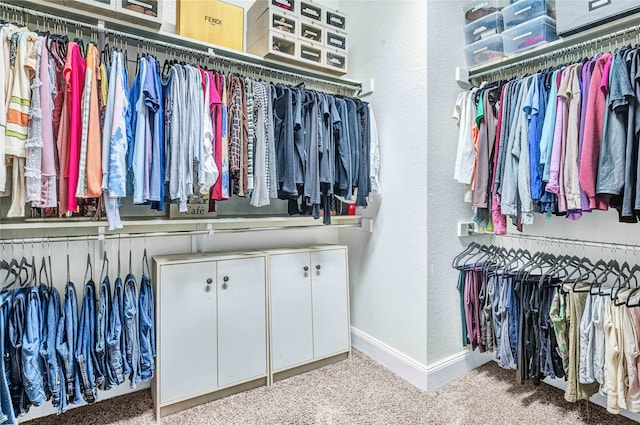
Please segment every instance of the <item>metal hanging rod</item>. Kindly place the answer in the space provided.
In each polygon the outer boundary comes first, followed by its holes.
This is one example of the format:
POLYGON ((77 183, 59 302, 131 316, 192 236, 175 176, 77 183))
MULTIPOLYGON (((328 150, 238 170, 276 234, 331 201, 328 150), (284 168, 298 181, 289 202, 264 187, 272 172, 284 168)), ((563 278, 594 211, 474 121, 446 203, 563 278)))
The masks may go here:
MULTIPOLYGON (((124 40, 125 44, 130 40, 149 45, 162 47, 166 50, 192 55, 201 58, 205 57, 211 60, 225 62, 240 68, 248 68, 257 73, 265 72, 271 75, 278 75, 289 78, 306 81, 350 91, 357 95, 361 90, 361 84, 356 82, 337 81, 334 77, 322 78, 304 74, 310 71, 294 72, 273 67, 224 55, 220 50, 216 51, 213 47, 205 46, 201 49, 183 46, 177 44, 114 29, 99 24, 97 25, 65 17, 56 16, 48 13, 17 5, 6 3, 1 3, 0 8, 24 15, 29 15, 37 18, 75 27, 79 29, 85 29, 117 37, 124 40)), ((200 44, 194 40, 195 44, 200 44)))
POLYGON ((469 80, 479 83, 484 77, 491 76, 499 79, 503 74, 512 74, 526 67, 546 67, 552 65, 558 65, 568 61, 572 56, 579 55, 584 56, 588 49, 601 49, 606 46, 611 50, 617 45, 618 39, 633 35, 637 41, 640 35, 640 25, 638 25, 638 15, 633 15, 611 24, 597 27, 592 30, 572 35, 516 55, 512 57, 508 57, 496 63, 469 69, 469 80))
MULTIPOLYGON (((580 247, 586 247, 607 248, 615 251, 615 250, 619 249, 627 251, 631 250, 636 251, 640 251, 640 245, 625 244, 617 243, 592 241, 588 240, 563 238, 542 236, 526 235, 517 235, 509 234, 505 235, 483 234, 495 238, 507 238, 519 240, 528 240, 542 243, 561 244, 569 244, 580 247)), ((482 236, 482 233, 477 233, 476 236, 482 236)))

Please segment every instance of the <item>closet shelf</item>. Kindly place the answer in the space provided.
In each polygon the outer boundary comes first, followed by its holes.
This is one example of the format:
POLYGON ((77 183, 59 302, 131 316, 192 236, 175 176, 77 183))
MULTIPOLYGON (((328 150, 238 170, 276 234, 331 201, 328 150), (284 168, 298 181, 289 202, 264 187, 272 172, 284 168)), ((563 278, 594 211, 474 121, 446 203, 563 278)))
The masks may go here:
POLYGON ((484 65, 468 68, 469 81, 474 83, 479 84, 482 78, 504 72, 510 74, 520 71, 524 67, 554 62, 561 61, 566 57, 577 54, 583 56, 588 55, 598 47, 607 46, 613 50, 618 44, 621 37, 630 36, 640 39, 640 12, 572 35, 570 35, 526 51, 506 57, 500 60, 484 65))
POLYGON ((144 38, 151 46, 164 44, 169 45, 178 53, 182 50, 189 54, 196 50, 203 57, 208 57, 215 61, 217 59, 224 63, 226 61, 232 66, 248 69, 252 69, 257 73, 264 72, 283 76, 290 79, 299 78, 336 86, 360 93, 362 88, 361 82, 355 80, 333 76, 322 72, 314 71, 301 67, 265 59, 255 55, 230 49, 182 36, 166 31, 154 31, 142 26, 126 22, 89 12, 82 11, 56 3, 48 3, 41 0, 6 0, 6 6, 24 11, 25 18, 33 20, 39 18, 54 17, 70 20, 75 20, 78 28, 82 30, 82 24, 97 27, 103 24, 106 35, 114 34, 127 39, 130 47, 143 46, 136 37, 144 38))
MULTIPOLYGON (((279 230, 299 228, 319 228, 362 227, 362 216, 331 216, 332 225, 324 225, 322 219, 315 220, 311 217, 284 217, 254 217, 199 219, 182 219, 170 220, 153 218, 149 219, 123 220, 124 227, 121 231, 109 232, 107 221, 79 221, 59 220, 25 221, 10 223, 0 222, 0 240, 8 238, 13 239, 23 237, 22 233, 27 230, 32 231, 36 230, 48 234, 56 229, 74 229, 78 233, 95 235, 97 234, 138 233, 155 232, 159 230, 176 231, 182 231, 190 229, 211 231, 221 233, 241 232, 267 230, 279 230)), ((32 234, 27 237, 34 237, 32 234)))

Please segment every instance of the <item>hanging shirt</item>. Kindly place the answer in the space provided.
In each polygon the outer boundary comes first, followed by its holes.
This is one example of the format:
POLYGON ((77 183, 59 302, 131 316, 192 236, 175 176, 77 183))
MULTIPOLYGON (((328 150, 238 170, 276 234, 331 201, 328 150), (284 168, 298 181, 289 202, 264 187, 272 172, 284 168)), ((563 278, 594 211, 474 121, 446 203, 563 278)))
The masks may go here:
POLYGON ((558 85, 559 77, 564 70, 555 70, 550 78, 551 84, 546 108, 547 112, 546 113, 540 138, 540 163, 543 167, 542 182, 548 182, 550 177, 550 170, 553 142, 553 137, 555 126, 557 107, 557 100, 559 84, 558 85))
POLYGON ((159 71, 157 62, 155 58, 150 55, 142 59, 147 61, 147 73, 143 87, 143 91, 145 99, 145 104, 148 109, 147 132, 145 139, 145 155, 144 194, 145 200, 156 201, 160 201, 160 154, 160 117, 161 103, 162 97, 158 80, 159 71))
POLYGON ((79 169, 79 178, 76 193, 77 198, 95 198, 101 195, 102 164, 101 153, 101 137, 100 133, 98 95, 99 57, 99 53, 95 45, 89 44, 87 48, 85 83, 82 101, 82 116, 89 118, 83 121, 79 169))
POLYGON ((107 124, 111 115, 111 125, 105 124, 104 142, 110 141, 109 152, 108 175, 108 183, 106 188, 109 192, 110 198, 120 198, 126 196, 126 179, 127 171, 126 157, 127 151, 126 112, 129 107, 126 91, 127 83, 124 72, 123 57, 121 53, 115 53, 112 65, 112 76, 110 76, 109 93, 109 98, 111 98, 111 88, 113 85, 114 98, 113 102, 107 103, 113 105, 111 114, 107 113, 107 124), (109 133, 105 132, 108 128, 109 133))
POLYGON ((453 116, 459 128, 458 142, 457 149, 454 175, 454 179, 460 183, 470 185, 473 175, 475 157, 473 145, 471 138, 471 131, 472 123, 475 118, 475 114, 473 110, 473 98, 475 94, 475 89, 470 90, 459 94, 455 106, 453 116))
POLYGON ((139 70, 131 93, 132 97, 135 101, 133 114, 136 116, 132 123, 132 128, 134 132, 134 139, 133 146, 129 146, 129 158, 128 163, 130 176, 132 174, 133 190, 133 204, 141 204, 145 203, 144 194, 145 160, 146 134, 148 114, 143 88, 146 77, 147 69, 147 62, 142 57, 138 62, 139 70))
POLYGON ((259 81, 255 81, 253 85, 254 111, 255 129, 254 158, 254 169, 253 167, 254 181, 253 192, 251 195, 250 205, 257 207, 265 206, 270 204, 267 176, 267 134, 268 106, 269 100, 268 91, 263 82, 259 81))
POLYGON ((65 170, 65 175, 68 179, 67 207, 67 211, 74 212, 77 208, 76 190, 78 185, 82 131, 84 123, 88 121, 89 116, 82 113, 82 98, 84 83, 86 72, 86 64, 79 47, 75 42, 69 42, 67 49, 67 56, 64 70, 63 71, 67 86, 67 95, 69 98, 69 125, 68 158, 65 170))
MULTIPOLYGON (((33 83, 31 89, 31 104, 29 112, 28 137, 25 143, 27 154, 25 164, 26 190, 26 202, 31 203, 36 207, 39 203, 40 199, 41 179, 42 153, 42 126, 41 93, 40 89, 42 85, 41 74, 42 60, 41 62, 42 49, 44 42, 44 37, 38 37, 34 44, 34 48, 36 64, 33 83)), ((45 70, 48 74, 48 64, 45 64, 45 70)), ((49 96, 48 92, 45 96, 49 96)))
POLYGON ((596 60, 590 84, 588 97, 589 101, 586 110, 583 148, 581 152, 579 178, 580 184, 590 201, 590 208, 608 210, 608 205, 605 199, 596 195, 596 184, 604 117, 604 113, 606 105, 606 97, 608 90, 608 75, 605 71, 605 67, 612 58, 612 54, 606 53, 596 60))
POLYGON ((569 211, 581 209, 581 205, 578 164, 579 133, 581 100, 580 81, 580 77, 582 73, 582 64, 577 64, 571 68, 571 73, 564 93, 562 93, 568 104, 568 108, 565 155, 563 174, 565 193, 567 205, 566 206, 569 211))
POLYGON ((199 192, 202 196, 208 194, 218 177, 218 170, 216 166, 213 151, 214 134, 212 116, 215 106, 211 88, 213 84, 211 73, 199 68, 202 78, 204 93, 203 112, 202 110, 203 133, 199 174, 199 192))
POLYGON ((148 106, 151 112, 151 121, 153 121, 152 157, 149 196, 149 200, 157 202, 155 205, 159 211, 164 211, 164 166, 165 162, 164 155, 164 107, 162 90, 163 86, 160 77, 157 60, 149 55, 147 58, 151 72, 148 74, 153 78, 152 89, 149 94, 151 102, 148 106))
POLYGON ((36 206, 43 208, 57 207, 57 178, 55 158, 55 142, 53 124, 53 104, 55 85, 55 66, 49 56, 49 51, 43 42, 41 53, 41 61, 40 72, 42 84, 40 88, 42 123, 42 145, 41 180, 40 197, 39 202, 36 206))
POLYGON ((568 113, 566 99, 563 94, 566 90, 569 81, 567 76, 570 75, 570 69, 568 68, 558 75, 558 93, 556 109, 556 120, 554 130, 552 151, 550 165, 550 173, 549 180, 545 189, 548 192, 558 195, 558 212, 566 212, 566 203, 564 195, 563 179, 560 178, 563 165, 562 161, 564 153, 566 134, 566 123, 568 113))
MULTIPOLYGON (((581 97, 580 128, 579 139, 578 162, 578 175, 580 170, 581 164, 582 153, 584 142, 585 119, 586 115, 587 106, 590 100, 588 96, 591 79, 595 62, 595 60, 589 60, 583 66, 581 84, 581 97)), ((589 199, 580 184, 581 208, 582 212, 591 212, 591 209, 589 199)))

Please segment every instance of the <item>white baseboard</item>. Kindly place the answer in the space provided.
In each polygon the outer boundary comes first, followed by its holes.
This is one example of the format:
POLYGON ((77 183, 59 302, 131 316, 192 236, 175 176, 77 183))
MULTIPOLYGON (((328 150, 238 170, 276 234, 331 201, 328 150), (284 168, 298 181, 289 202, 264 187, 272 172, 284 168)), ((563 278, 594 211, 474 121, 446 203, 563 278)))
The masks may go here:
POLYGON ((420 389, 427 390, 427 375, 428 371, 426 366, 412 359, 404 354, 371 336, 354 327, 351 327, 351 338, 352 346, 374 360, 420 389))
POLYGON ((494 356, 493 353, 481 353, 467 349, 462 351, 428 366, 427 368, 428 384, 428 390, 431 391, 451 381, 492 360, 494 356))

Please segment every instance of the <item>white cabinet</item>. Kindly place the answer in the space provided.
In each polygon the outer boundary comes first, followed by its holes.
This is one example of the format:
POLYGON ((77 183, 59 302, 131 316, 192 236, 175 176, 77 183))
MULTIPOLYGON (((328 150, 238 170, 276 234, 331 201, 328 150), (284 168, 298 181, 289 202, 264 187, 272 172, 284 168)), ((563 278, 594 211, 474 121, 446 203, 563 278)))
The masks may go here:
POLYGON ((341 353, 350 352, 350 332, 348 302, 347 248, 342 246, 324 246, 301 249, 269 251, 270 278, 271 336, 271 358, 272 372, 275 373, 341 353))
POLYGON ((154 257, 154 284, 157 307, 157 362, 159 366, 152 384, 152 390, 158 418, 179 410, 217 398, 216 392, 243 384, 239 390, 267 384, 268 370, 266 295, 266 254, 254 252, 242 254, 200 254, 154 257))
POLYGON ((266 318, 265 281, 265 261, 264 257, 253 258, 219 261, 217 273, 218 297, 218 386, 223 387, 238 382, 245 381, 267 375, 266 349, 266 318))

